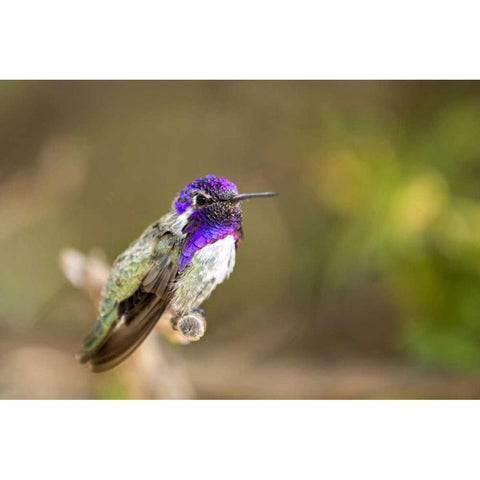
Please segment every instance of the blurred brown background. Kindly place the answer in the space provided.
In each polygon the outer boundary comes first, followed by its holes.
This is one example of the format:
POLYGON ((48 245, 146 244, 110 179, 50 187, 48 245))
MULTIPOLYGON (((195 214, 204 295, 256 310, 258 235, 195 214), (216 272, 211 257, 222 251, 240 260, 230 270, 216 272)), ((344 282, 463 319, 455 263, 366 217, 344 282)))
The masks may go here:
POLYGON ((0 239, 0 398, 147 398, 152 397, 197 398, 480 398, 480 82, 222 81, 21 82, 0 81, 0 207, 2 222, 0 239), (196 177, 211 173, 228 177, 243 191, 275 190, 281 193, 276 199, 247 203, 244 207, 245 239, 239 251, 234 275, 206 302, 208 330, 201 342, 184 347, 162 344, 162 353, 175 365, 161 374, 180 377, 182 386, 169 395, 151 395, 130 387, 131 378, 120 369, 96 376, 77 364, 72 356, 95 318, 95 309, 88 296, 68 285, 57 260, 64 246, 88 252, 95 248, 111 262, 150 223, 167 212, 176 193, 196 177))

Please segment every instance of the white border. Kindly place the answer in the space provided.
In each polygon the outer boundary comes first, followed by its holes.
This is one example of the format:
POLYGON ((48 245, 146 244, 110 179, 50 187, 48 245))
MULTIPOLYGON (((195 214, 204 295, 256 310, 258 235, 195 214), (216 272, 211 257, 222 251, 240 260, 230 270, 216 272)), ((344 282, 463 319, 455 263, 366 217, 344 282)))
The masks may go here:
POLYGON ((46 0, 41 2, 19 0, 2 6, 0 36, 2 51, 0 74, 1 78, 44 79, 138 79, 254 79, 258 78, 277 79, 470 79, 479 78, 478 45, 478 2, 462 0, 443 2, 405 0, 401 2, 339 0, 332 2, 298 0, 294 2, 245 0, 241 2, 203 1, 97 1, 70 2, 46 0))
POLYGON ((4 401, 0 406, 2 478, 96 479, 101 478, 204 478, 327 478, 379 478, 383 479, 478 478, 480 467, 478 460, 478 432, 480 428, 478 401, 364 401, 360 402, 334 401, 232 401, 228 402, 210 401, 136 401, 70 402, 48 401, 16 402, 4 401))

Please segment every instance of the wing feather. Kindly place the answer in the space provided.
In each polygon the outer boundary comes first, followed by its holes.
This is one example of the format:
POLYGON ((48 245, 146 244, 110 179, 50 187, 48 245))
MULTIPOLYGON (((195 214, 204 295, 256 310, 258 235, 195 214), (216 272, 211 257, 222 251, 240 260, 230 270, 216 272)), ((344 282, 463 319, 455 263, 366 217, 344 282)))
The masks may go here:
POLYGON ((153 291, 146 291, 143 283, 135 293, 136 299, 135 304, 128 304, 128 299, 120 304, 121 320, 114 327, 100 347, 89 359, 93 371, 98 372, 104 371, 112 368, 125 359, 139 346, 154 327, 170 301, 172 293, 172 288, 178 268, 174 262, 162 260, 163 269, 157 273, 157 280, 153 283, 159 286, 153 291))
POLYGON ((178 261, 173 252, 173 245, 165 235, 163 253, 155 257, 151 239, 142 237, 117 259, 104 292, 104 298, 101 310, 101 317, 84 343, 83 349, 78 356, 80 363, 90 362, 93 371, 100 372, 112 368, 129 356, 143 341, 154 327, 170 301, 173 293, 173 288, 178 270, 178 261), (114 302, 114 311, 104 312, 106 304, 114 302))

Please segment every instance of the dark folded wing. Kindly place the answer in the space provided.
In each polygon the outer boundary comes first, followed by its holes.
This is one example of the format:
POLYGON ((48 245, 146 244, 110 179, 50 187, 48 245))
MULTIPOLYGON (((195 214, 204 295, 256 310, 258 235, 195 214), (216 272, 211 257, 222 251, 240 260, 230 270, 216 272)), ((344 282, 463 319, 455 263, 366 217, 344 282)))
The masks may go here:
POLYGON ((121 302, 118 307, 120 321, 111 331, 103 344, 89 359, 93 371, 99 372, 111 369, 129 356, 144 340, 156 324, 170 301, 172 296, 174 283, 178 270, 178 264, 171 259, 170 255, 165 255, 156 262, 144 278, 139 287, 131 296, 121 302))

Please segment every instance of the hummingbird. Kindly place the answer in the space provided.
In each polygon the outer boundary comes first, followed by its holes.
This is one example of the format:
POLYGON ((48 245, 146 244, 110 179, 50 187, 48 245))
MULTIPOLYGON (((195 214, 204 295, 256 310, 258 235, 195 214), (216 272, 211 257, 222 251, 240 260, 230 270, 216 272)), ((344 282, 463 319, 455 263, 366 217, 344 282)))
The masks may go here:
POLYGON ((174 200, 170 211, 148 227, 115 261, 103 290, 97 321, 85 339, 77 358, 80 363, 88 363, 94 372, 106 371, 116 366, 136 350, 160 320, 180 335, 186 343, 200 339, 205 332, 206 315, 201 305, 218 285, 228 278, 234 269, 236 251, 243 237, 241 202, 248 199, 275 196, 276 192, 267 192, 240 194, 235 184, 226 178, 209 175, 197 179, 182 189, 174 200))

